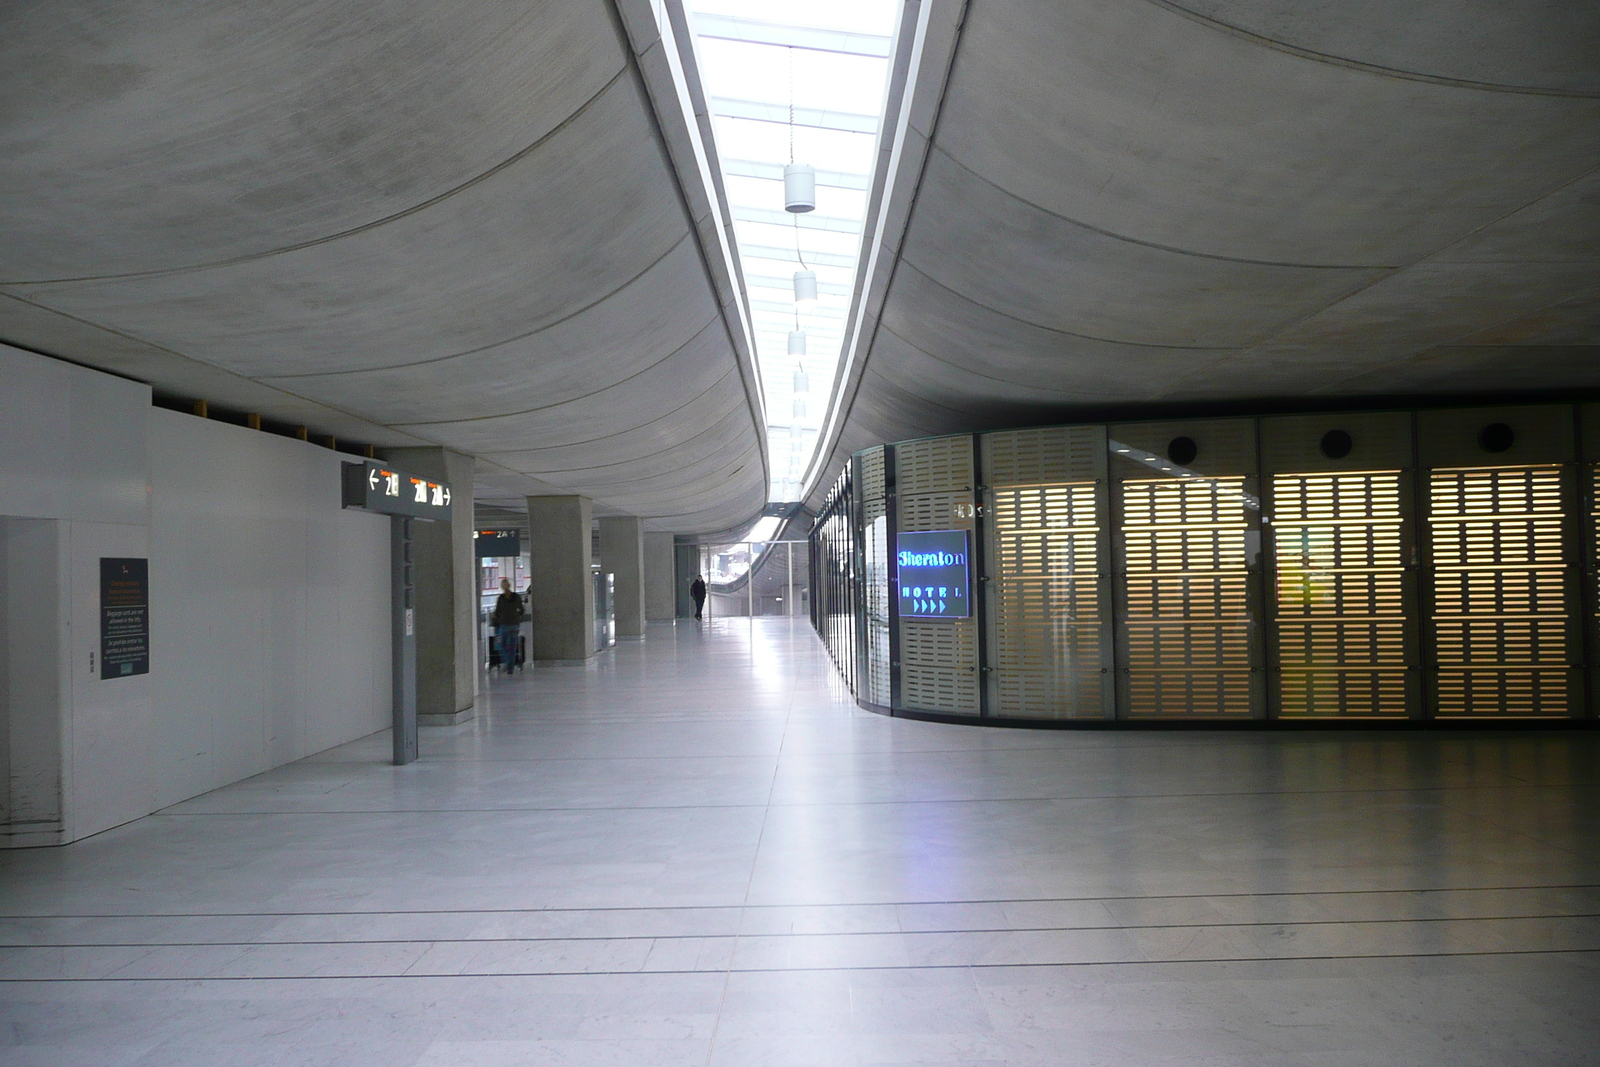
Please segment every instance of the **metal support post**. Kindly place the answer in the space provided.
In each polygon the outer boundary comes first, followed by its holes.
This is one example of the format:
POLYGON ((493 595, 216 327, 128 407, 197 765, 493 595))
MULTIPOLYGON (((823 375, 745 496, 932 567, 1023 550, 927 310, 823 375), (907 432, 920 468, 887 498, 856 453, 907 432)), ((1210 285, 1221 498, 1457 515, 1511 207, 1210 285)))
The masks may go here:
POLYGON ((392 737, 394 765, 406 765, 418 757, 415 617, 411 517, 391 516, 392 737))

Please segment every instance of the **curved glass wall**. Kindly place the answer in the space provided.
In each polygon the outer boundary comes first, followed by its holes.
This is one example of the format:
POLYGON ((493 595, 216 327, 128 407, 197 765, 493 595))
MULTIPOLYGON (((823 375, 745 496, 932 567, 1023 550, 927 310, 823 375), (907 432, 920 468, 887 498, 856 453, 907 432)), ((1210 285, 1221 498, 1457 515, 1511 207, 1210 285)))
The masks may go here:
POLYGON ((1600 404, 1365 412, 1061 426, 931 438, 878 446, 856 454, 830 493, 812 531, 813 622, 861 704, 898 713, 977 719, 1106 721, 1565 719, 1589 717, 1595 702, 1585 649, 1600 649, 1600 607, 1595 572, 1600 540, 1592 502, 1600 492, 1600 404))

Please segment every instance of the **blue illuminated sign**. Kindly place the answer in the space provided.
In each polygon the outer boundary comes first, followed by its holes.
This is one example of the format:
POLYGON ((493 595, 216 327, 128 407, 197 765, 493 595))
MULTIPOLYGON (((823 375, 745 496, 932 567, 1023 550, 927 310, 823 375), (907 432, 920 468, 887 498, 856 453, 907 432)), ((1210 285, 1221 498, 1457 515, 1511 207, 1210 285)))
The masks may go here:
POLYGON ((904 617, 947 618, 970 618, 968 531, 953 531, 904 532, 897 534, 896 555, 899 595, 899 614, 904 617))

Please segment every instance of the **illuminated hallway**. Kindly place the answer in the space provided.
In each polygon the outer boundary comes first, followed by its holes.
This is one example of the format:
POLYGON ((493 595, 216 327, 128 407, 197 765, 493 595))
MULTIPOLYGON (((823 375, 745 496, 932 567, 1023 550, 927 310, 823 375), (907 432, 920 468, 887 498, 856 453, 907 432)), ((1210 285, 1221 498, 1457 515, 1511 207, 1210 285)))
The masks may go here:
POLYGON ((1600 1064, 1593 1004, 1600 982, 1600 733, 1429 733, 999 730, 890 719, 856 709, 803 619, 654 624, 644 644, 622 644, 592 664, 489 679, 476 721, 423 732, 421 761, 395 768, 383 733, 252 778, 72 845, 0 854, 2 1061, 8 1065, 481 1065, 1252 1064, 1600 1064))

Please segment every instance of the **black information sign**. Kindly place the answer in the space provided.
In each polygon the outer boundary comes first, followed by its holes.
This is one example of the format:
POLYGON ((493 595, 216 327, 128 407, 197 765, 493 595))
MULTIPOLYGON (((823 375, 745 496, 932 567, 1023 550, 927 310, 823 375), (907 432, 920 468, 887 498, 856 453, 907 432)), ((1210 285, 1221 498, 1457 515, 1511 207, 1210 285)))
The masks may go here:
POLYGON ((960 530, 922 532, 902 532, 897 535, 896 550, 899 596, 899 613, 902 617, 955 618, 970 618, 969 565, 968 531, 960 530))
POLYGON ((111 679, 149 673, 148 561, 143 558, 100 558, 101 679, 111 679))
POLYGON ((342 507, 357 507, 374 512, 437 521, 448 521, 452 518, 451 491, 448 485, 432 482, 398 470, 376 461, 369 460, 361 463, 344 463, 342 471, 342 507))
POLYGON ((487 558, 516 557, 520 555, 520 533, 516 531, 503 531, 481 530, 474 533, 475 556, 480 559, 487 558))

